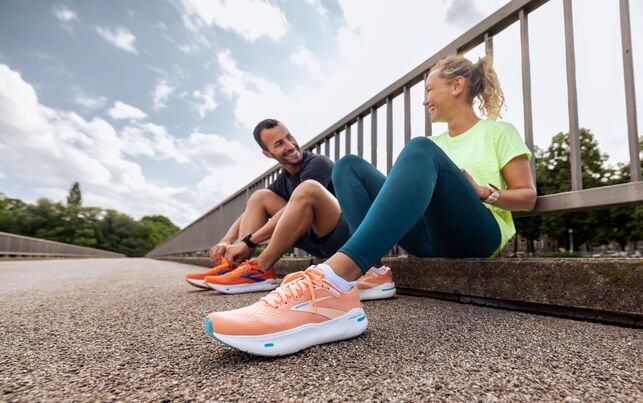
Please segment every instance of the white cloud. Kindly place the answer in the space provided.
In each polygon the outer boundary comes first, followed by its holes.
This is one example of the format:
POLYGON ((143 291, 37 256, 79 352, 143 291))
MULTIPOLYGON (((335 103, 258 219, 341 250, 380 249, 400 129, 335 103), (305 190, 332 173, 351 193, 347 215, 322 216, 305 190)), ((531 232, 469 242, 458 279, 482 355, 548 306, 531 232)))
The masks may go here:
POLYGON ((0 63, 0 140, 0 150, 12 150, 1 154, 0 163, 0 177, 17 178, 26 186, 39 191, 39 196, 58 198, 65 194, 73 181, 81 182, 85 205, 116 209, 138 218, 151 214, 164 214, 180 225, 186 225, 227 195, 237 190, 240 181, 248 181, 256 175, 255 169, 264 169, 273 164, 267 158, 257 159, 257 150, 247 148, 238 141, 227 139, 221 135, 196 132, 182 138, 172 135, 161 125, 131 121, 120 133, 104 119, 97 117, 86 119, 75 113, 53 109, 41 104, 32 85, 24 81, 20 74, 0 63), (192 167, 203 174, 201 178, 195 177, 195 185, 162 185, 146 179, 142 166, 134 158, 144 156, 162 161, 165 165, 180 164, 192 167), (250 167, 247 161, 253 161, 250 167))
POLYGON ((79 105, 86 109, 96 110, 101 108, 105 106, 106 101, 106 97, 102 96, 97 96, 85 93, 81 90, 75 87, 74 92, 74 102, 79 105))
POLYGON ((323 5, 320 0, 305 0, 322 16, 326 16, 328 12, 328 11, 323 5))
POLYGON ((113 31, 109 28, 97 27, 96 29, 98 34, 114 46, 120 49, 133 54, 138 54, 138 50, 136 49, 134 45, 136 38, 127 28, 121 27, 116 27, 113 31))
POLYGON ((284 36, 288 28, 288 23, 286 17, 280 9, 266 1, 260 0, 237 0, 233 1, 217 0, 181 0, 183 21, 189 31, 197 32, 204 24, 208 26, 216 25, 224 29, 233 31, 249 41, 254 41, 264 35, 276 40, 284 36))
POLYGON ((205 86, 202 90, 195 90, 192 95, 196 99, 201 102, 195 104, 195 107, 201 119, 203 119, 207 113, 211 112, 216 109, 217 105, 218 105, 214 98, 215 91, 214 90, 214 85, 209 84, 205 86))
POLYGON ((52 11, 54 16, 59 22, 61 27, 66 30, 71 34, 73 34, 73 29, 71 23, 75 21, 78 22, 78 17, 75 11, 74 11, 62 4, 59 4, 54 6, 52 11))
POLYGON ((54 6, 53 11, 54 16, 62 23, 68 23, 72 21, 78 21, 78 16, 74 11, 63 5, 59 4, 59 5, 54 6))
POLYGON ((323 79, 325 75, 322 69, 320 60, 307 48, 303 48, 296 52, 291 55, 291 60, 297 64, 305 68, 313 79, 318 81, 323 79))
POLYGON ((120 101, 115 101, 114 106, 108 110, 109 116, 116 120, 127 119, 133 119, 133 120, 146 118, 147 114, 141 110, 135 107, 120 101))
POLYGON ((175 90, 175 87, 171 86, 165 79, 160 79, 157 83, 153 93, 153 106, 154 110, 158 111, 167 107, 167 100, 172 94, 175 90))

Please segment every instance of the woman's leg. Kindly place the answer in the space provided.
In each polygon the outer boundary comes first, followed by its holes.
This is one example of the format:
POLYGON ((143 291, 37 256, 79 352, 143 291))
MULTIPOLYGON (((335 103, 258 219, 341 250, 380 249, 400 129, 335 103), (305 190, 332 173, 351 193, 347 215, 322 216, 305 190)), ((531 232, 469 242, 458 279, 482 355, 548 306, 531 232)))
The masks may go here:
MULTIPOLYGON (((338 163, 339 169, 334 175, 340 185, 337 189, 338 199, 353 233, 351 239, 340 249, 341 253, 347 255, 363 270, 367 269, 397 243, 415 256, 489 256, 494 252, 500 241, 499 229, 492 215, 480 202, 470 184, 457 167, 436 144, 425 138, 415 138, 404 148, 390 174, 381 186, 374 178, 378 176, 371 172, 376 168, 367 169, 353 157, 345 164, 338 163), (368 212, 364 214, 366 203, 375 193, 375 197, 368 212), (350 172, 344 165, 355 166, 350 172), (354 226, 361 217, 361 222, 354 231, 354 226), (346 201, 354 197, 354 202, 346 201)), ((334 267, 331 258, 328 263, 334 267)))

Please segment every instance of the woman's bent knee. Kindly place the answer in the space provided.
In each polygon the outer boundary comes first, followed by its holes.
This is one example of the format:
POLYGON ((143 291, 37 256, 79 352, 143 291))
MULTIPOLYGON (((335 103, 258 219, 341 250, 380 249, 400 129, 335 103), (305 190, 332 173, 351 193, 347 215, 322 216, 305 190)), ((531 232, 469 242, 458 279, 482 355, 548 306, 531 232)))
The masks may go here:
POLYGON ((335 183, 348 175, 352 174, 353 168, 356 166, 363 164, 369 164, 364 159, 356 155, 348 154, 343 157, 336 162, 333 168, 332 175, 333 184, 335 183))

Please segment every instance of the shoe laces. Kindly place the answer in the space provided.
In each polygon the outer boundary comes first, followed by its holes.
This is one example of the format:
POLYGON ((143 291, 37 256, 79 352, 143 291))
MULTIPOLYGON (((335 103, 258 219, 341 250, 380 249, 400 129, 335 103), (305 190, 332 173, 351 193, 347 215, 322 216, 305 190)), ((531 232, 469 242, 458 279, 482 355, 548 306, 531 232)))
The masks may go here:
POLYGON ((255 260, 251 259, 243 262, 239 265, 235 271, 238 274, 246 273, 252 269, 259 269, 259 267, 255 260))
POLYGON ((266 296, 259 299, 265 302, 274 308, 278 308, 278 306, 288 302, 289 296, 298 299, 302 295, 307 295, 310 291, 310 301, 315 314, 317 311, 314 289, 316 285, 323 286, 323 272, 314 265, 303 271, 295 272, 288 275, 284 278, 282 285, 274 290, 266 296))
POLYGON ((230 267, 231 265, 229 261, 224 258, 220 258, 220 262, 222 262, 211 269, 212 270, 217 270, 221 269, 225 267, 230 267))

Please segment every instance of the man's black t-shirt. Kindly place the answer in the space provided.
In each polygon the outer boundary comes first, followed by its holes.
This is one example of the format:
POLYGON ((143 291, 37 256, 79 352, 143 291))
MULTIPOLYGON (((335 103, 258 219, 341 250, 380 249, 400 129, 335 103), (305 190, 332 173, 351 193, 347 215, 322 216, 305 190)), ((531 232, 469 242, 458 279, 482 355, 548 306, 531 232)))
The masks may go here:
POLYGON ((296 187, 302 182, 309 179, 316 180, 334 195, 334 189, 332 183, 331 175, 334 163, 327 157, 314 154, 310 152, 304 152, 300 171, 294 175, 290 175, 287 171, 283 169, 274 182, 267 187, 272 191, 286 200, 289 200, 296 187))

